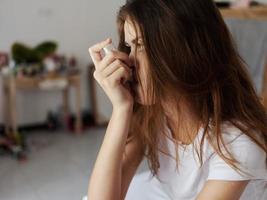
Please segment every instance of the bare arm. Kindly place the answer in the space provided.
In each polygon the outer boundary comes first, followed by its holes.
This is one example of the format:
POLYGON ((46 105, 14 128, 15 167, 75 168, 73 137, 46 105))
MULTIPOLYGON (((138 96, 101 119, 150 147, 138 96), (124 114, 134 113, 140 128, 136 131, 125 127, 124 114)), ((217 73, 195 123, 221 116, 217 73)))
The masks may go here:
POLYGON ((130 142, 126 144, 125 151, 123 158, 122 173, 122 180, 121 199, 123 200, 125 197, 127 193, 128 188, 134 175, 144 156, 144 147, 143 147, 139 137, 134 133, 136 135, 132 135, 130 142))
POLYGON ((124 107, 119 108, 121 109, 113 110, 111 118, 109 123, 107 129, 102 145, 98 154, 97 158, 90 180, 88 192, 88 198, 91 200, 117 200, 121 198, 122 172, 122 160, 128 133, 132 112, 132 108, 124 107))
POLYGON ((130 85, 125 81, 131 81, 132 72, 128 65, 130 66, 131 62, 127 54, 117 51, 113 51, 102 57, 100 51, 106 46, 112 42, 109 38, 89 48, 89 52, 95 65, 94 77, 107 95, 113 106, 113 110, 111 118, 107 128, 105 136, 96 160, 94 168, 90 179, 88 191, 88 198, 91 200, 118 200, 124 197, 132 177, 141 160, 138 146, 136 140, 133 140, 126 145, 132 116, 134 100, 130 89, 130 85), (133 165, 128 163, 133 161, 133 165))

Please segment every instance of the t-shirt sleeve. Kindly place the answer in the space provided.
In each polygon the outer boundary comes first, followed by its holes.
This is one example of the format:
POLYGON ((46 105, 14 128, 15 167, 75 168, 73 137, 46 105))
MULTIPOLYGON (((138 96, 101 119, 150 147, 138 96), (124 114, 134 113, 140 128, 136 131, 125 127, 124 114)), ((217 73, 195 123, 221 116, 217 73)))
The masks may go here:
POLYGON ((243 134, 234 139, 232 142, 227 145, 227 147, 234 157, 241 164, 236 165, 244 172, 240 172, 233 168, 227 163, 217 154, 214 152, 209 161, 209 167, 208 180, 228 180, 232 181, 237 180, 251 180, 260 179, 267 180, 266 154, 265 151, 252 141, 249 137, 243 134))

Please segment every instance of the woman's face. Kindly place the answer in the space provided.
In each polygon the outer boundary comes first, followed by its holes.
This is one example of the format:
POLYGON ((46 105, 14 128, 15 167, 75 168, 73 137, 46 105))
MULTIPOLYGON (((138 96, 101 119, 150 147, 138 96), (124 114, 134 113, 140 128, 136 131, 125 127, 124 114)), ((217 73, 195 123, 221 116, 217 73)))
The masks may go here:
POLYGON ((136 94, 135 97, 135 101, 136 101, 141 104, 147 104, 145 101, 144 95, 148 94, 147 93, 147 76, 146 78, 148 66, 147 58, 144 46, 143 40, 140 33, 139 27, 137 27, 137 34, 135 31, 133 23, 129 20, 126 20, 124 24, 125 45, 130 48, 130 52, 129 57, 133 64, 133 65, 136 64, 136 66, 134 66, 135 72, 141 82, 142 83, 138 82, 133 88, 136 94), (143 89, 144 92, 142 92, 142 87, 143 89))

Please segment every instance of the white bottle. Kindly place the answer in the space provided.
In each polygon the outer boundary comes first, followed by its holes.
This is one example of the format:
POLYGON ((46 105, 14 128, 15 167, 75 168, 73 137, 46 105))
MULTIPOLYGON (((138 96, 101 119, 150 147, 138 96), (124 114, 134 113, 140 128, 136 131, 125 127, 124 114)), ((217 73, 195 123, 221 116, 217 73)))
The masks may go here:
POLYGON ((116 50, 117 49, 113 46, 112 42, 111 44, 109 44, 103 48, 103 49, 105 53, 105 55, 112 51, 112 50, 116 50))

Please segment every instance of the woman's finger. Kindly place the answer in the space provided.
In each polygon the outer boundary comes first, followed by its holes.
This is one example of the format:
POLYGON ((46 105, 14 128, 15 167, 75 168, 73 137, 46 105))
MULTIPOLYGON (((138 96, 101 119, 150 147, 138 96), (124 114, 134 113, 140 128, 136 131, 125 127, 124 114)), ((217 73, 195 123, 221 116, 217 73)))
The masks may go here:
POLYGON ((121 83, 122 80, 124 84, 126 81, 131 79, 131 75, 130 74, 125 68, 126 67, 119 67, 118 69, 114 71, 111 75, 106 78, 108 81, 109 82, 113 84, 117 83, 121 83))
POLYGON ((105 40, 92 46, 88 49, 90 55, 95 65, 96 66, 102 59, 100 52, 101 52, 101 51, 104 47, 112 42, 111 38, 109 38, 105 40))
POLYGON ((101 72, 102 77, 107 77, 109 76, 119 68, 122 67, 124 67, 131 76, 132 74, 132 70, 125 64, 121 61, 120 60, 116 60, 112 63, 101 72))
POLYGON ((107 67, 113 62, 118 59, 125 63, 126 65, 131 66, 132 64, 127 54, 123 52, 117 51, 113 51, 109 53, 102 59, 101 64, 98 68, 99 71, 102 71, 107 67))

